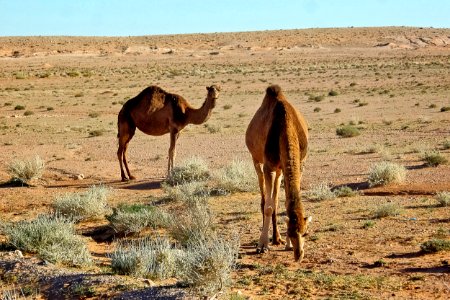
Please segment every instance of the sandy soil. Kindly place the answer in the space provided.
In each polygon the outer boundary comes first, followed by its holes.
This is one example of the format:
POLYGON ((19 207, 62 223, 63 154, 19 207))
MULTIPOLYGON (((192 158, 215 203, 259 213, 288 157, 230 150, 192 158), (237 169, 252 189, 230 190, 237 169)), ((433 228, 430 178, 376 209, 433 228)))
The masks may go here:
MULTIPOLYGON (((128 155, 131 169, 139 180, 128 183, 121 183, 116 153, 117 115, 123 103, 149 85, 156 84, 167 90, 182 95, 196 107, 200 106, 206 95, 205 86, 215 83, 222 85, 222 92, 212 116, 205 126, 188 126, 182 133, 177 146, 177 163, 193 155, 205 158, 212 170, 227 165, 234 159, 251 159, 243 141, 246 126, 261 102, 266 88, 271 83, 279 84, 291 102, 305 115, 310 127, 310 149, 302 184, 305 190, 318 183, 326 182, 333 186, 348 185, 363 191, 361 196, 321 202, 305 201, 305 209, 314 219, 311 236, 307 242, 305 260, 300 265, 293 262, 292 254, 277 246, 265 255, 256 255, 254 245, 260 230, 259 195, 244 193, 210 199, 219 225, 225 231, 237 228, 241 235, 241 254, 230 291, 252 299, 347 298, 446 299, 450 291, 448 253, 421 255, 420 244, 443 232, 449 237, 450 212, 448 207, 437 207, 434 193, 450 190, 450 166, 426 167, 420 156, 425 152, 436 150, 450 160, 450 152, 443 143, 450 140, 450 112, 441 112, 441 108, 450 106, 450 29, 391 27, 299 30, 139 37, 0 37, 0 184, 0 218, 7 222, 33 218, 38 214, 47 211, 56 196, 66 192, 83 190, 94 184, 104 183, 114 189, 110 206, 125 202, 145 203, 150 195, 161 195, 160 183, 165 177, 169 136, 155 137, 138 132, 130 144, 128 155), (7 164, 13 160, 35 156, 43 157, 47 166, 44 176, 32 187, 16 187, 8 184, 7 164), (367 178, 370 165, 383 160, 391 160, 408 168, 405 184, 368 189, 367 178), (386 203, 396 203, 404 209, 402 215, 376 220, 372 228, 363 228, 375 208, 386 203), (353 138, 339 138, 335 128, 350 121, 361 129, 361 135, 353 138), (380 267, 374 263, 381 260, 386 263, 380 267), (328 96, 331 90, 338 92, 336 96, 328 96), (85 179, 76 179, 81 173, 85 179)), ((115 245, 90 241, 90 248, 98 258, 97 269, 86 271, 96 275, 109 265, 104 257, 115 245)), ((146 287, 136 286, 136 297, 144 297, 146 287)), ((79 228, 101 226, 105 221, 95 224, 81 224, 79 228)), ((51 294, 46 287, 40 286, 43 298, 51 294)), ((116 291, 111 297, 130 292, 116 291)), ((7 282, 0 281, 8 289, 7 282)))

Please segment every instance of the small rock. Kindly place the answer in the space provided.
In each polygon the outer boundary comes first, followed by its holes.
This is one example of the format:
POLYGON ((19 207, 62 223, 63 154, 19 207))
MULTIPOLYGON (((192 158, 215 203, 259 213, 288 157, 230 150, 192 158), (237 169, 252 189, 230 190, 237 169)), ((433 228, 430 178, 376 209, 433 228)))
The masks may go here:
POLYGON ((77 180, 83 180, 84 179, 84 175, 82 174, 77 174, 79 175, 74 175, 73 178, 77 180))
POLYGON ((15 250, 14 253, 17 258, 23 258, 23 255, 21 251, 19 250, 15 250))
POLYGON ((148 279, 144 279, 143 282, 149 286, 152 287, 156 286, 156 285, 152 280, 148 279))

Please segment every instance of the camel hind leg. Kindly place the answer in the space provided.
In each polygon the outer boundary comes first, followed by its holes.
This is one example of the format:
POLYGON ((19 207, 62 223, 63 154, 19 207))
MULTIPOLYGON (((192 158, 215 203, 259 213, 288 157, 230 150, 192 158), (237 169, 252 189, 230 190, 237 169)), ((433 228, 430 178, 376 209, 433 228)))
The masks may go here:
POLYGON ((121 171, 121 175, 122 181, 126 181, 129 179, 132 180, 136 178, 131 175, 128 165, 126 157, 126 152, 130 141, 134 135, 136 128, 133 124, 129 124, 129 122, 119 122, 118 129, 118 140, 119 144, 117 154, 119 161, 121 171), (128 178, 126 176, 124 170, 124 166, 128 176, 128 178))

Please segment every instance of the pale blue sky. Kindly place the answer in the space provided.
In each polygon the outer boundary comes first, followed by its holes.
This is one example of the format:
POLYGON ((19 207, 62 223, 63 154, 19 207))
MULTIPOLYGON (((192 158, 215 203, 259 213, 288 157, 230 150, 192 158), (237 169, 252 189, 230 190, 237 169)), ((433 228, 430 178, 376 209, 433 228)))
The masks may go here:
POLYGON ((57 35, 116 36, 212 32, 222 32, 306 28, 333 27, 402 26, 413 26, 450 28, 450 0, 274 0, 270 1, 260 0, 222 0, 217 1, 195 0, 77 0, 0 0, 0 36, 57 35))

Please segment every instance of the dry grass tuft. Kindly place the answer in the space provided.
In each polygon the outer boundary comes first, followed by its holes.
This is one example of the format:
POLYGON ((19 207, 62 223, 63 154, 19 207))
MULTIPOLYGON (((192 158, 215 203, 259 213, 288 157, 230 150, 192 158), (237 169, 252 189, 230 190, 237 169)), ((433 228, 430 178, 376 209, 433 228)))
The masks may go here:
POLYGON ((41 178, 42 175, 45 168, 45 163, 40 157, 36 155, 35 157, 28 160, 15 160, 10 163, 7 168, 8 173, 11 175, 13 181, 18 181, 27 184, 32 180, 41 178))
POLYGON ((403 166, 390 162, 384 161, 373 165, 369 171, 368 182, 371 187, 375 186, 391 184, 392 183, 401 183, 405 181, 406 175, 406 170, 403 166))

